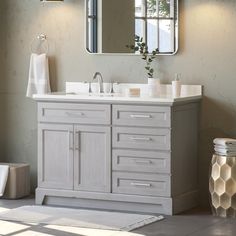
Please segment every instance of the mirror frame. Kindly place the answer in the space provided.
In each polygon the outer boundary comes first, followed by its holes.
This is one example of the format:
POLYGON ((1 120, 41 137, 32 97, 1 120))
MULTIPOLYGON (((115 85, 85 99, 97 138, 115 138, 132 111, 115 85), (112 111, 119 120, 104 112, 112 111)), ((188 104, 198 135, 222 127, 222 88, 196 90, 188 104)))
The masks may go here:
MULTIPOLYGON (((90 52, 87 48, 87 42, 88 32, 87 28, 88 24, 87 20, 88 16, 88 10, 87 4, 88 6, 88 0, 84 0, 85 16, 85 35, 84 39, 85 47, 86 52, 90 55, 99 55, 120 56, 140 56, 140 54, 132 53, 96 53, 90 52)), ((176 50, 172 53, 160 53, 156 55, 158 56, 171 56, 176 55, 179 49, 179 0, 176 0, 176 29, 175 31, 176 35, 175 40, 176 50)))

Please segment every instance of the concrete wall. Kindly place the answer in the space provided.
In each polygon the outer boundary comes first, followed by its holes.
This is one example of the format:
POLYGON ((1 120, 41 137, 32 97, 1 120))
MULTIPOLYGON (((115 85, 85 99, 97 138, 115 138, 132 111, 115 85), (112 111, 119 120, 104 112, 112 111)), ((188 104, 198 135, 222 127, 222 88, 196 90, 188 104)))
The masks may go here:
POLYGON ((5 9, 5 2, 1 1, 0 4, 0 49, 0 106, 2 111, 0 115, 0 158, 0 162, 4 160, 3 154, 4 136, 4 126, 5 122, 4 117, 5 119, 3 112, 5 109, 4 95, 5 81, 6 83, 5 76, 5 68, 4 70, 5 64, 5 45, 6 40, 5 33, 5 22, 6 24, 4 11, 5 9))
MULTIPOLYGON (((145 82, 147 81, 141 58, 134 56, 96 56, 87 54, 85 50, 84 35, 84 0, 67 0, 62 3, 41 4, 39 0, 2 0, 6 5, 1 13, 6 17, 6 24, 0 23, 7 41, 3 45, 6 51, 4 63, 0 65, 1 76, 5 70, 5 76, 1 77, 1 117, 5 116, 0 125, 5 128, 5 132, 1 132, 1 143, 4 148, 0 153, 7 161, 30 162, 32 169, 32 187, 36 186, 36 162, 37 158, 36 135, 36 103, 25 97, 27 81, 31 41, 38 34, 43 32, 48 35, 50 47, 50 63, 52 86, 54 90, 63 90, 65 81, 77 81, 90 80, 95 71, 100 71, 106 79, 110 78, 122 82, 145 82)), ((200 136, 199 161, 199 175, 202 204, 208 204, 208 170, 212 152, 212 138, 223 136, 236 137, 236 98, 235 94, 236 82, 236 48, 235 44, 236 32, 236 0, 223 1, 217 0, 180 0, 180 42, 178 54, 174 56, 165 56, 159 57, 156 66, 158 70, 158 76, 165 82, 170 82, 176 72, 182 73, 182 82, 189 84, 201 84, 205 87, 204 91, 205 95, 202 105, 200 136)))

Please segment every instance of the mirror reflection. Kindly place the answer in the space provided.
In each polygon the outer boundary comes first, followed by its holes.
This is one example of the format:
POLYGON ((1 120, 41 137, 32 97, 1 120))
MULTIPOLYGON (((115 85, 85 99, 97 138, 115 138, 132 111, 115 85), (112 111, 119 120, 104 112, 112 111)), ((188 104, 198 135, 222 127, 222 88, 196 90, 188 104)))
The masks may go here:
POLYGON ((86 46, 89 53, 131 53, 136 54, 135 50, 130 49, 125 45, 135 45, 135 36, 141 37, 148 47, 148 51, 150 52, 157 49, 160 54, 173 54, 177 51, 178 43, 178 0, 86 0, 86 31, 87 29, 86 46))

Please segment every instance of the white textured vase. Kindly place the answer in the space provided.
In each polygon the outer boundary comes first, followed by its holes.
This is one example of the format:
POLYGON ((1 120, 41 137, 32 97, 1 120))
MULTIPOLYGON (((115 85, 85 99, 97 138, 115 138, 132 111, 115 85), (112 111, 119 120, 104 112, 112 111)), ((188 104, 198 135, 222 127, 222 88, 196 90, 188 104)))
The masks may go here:
POLYGON ((149 97, 156 97, 160 96, 160 79, 158 78, 148 78, 148 93, 149 97))

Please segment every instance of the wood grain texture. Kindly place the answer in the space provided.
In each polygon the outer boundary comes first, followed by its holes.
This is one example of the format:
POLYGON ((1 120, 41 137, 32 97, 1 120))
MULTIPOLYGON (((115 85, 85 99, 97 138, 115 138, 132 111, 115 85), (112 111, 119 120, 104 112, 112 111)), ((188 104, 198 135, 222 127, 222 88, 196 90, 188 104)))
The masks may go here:
POLYGON ((170 131, 169 129, 159 128, 150 128, 130 127, 113 127, 113 147, 118 148, 130 148, 144 150, 142 149, 151 150, 170 150, 170 131))
POLYGON ((170 107, 168 107, 162 106, 164 107, 156 106, 140 106, 120 105, 113 105, 112 110, 112 119, 113 125, 134 126, 160 127, 170 127, 171 123, 170 114, 171 114, 170 107))
POLYGON ((112 192, 114 193, 118 193, 134 195, 151 196, 170 197, 171 193, 171 189, 170 184, 171 180, 170 176, 167 175, 155 174, 135 173, 121 172, 113 172, 112 187, 112 192))
POLYGON ((112 170, 115 171, 120 171, 148 173, 164 173, 169 174, 171 173, 170 164, 170 156, 171 156, 170 152, 150 151, 119 149, 114 149, 112 153, 112 170))
POLYGON ((111 183, 111 127, 95 127, 87 126, 75 125, 75 145, 74 168, 74 190, 86 191, 111 192, 110 182, 111 183))
POLYGON ((59 189, 73 189, 73 125, 53 124, 39 124, 38 129, 38 185, 41 187, 45 187, 59 189))
POLYGON ((187 105, 174 107, 172 113, 172 156, 171 160, 172 172, 172 196, 178 196, 184 194, 188 192, 196 191, 198 188, 198 138, 199 106, 198 102, 187 105))
MULTIPOLYGON (((190 102, 171 106, 153 106, 98 104, 87 104, 55 103, 56 114, 54 108, 54 104, 50 102, 50 108, 45 119, 39 114, 39 186, 36 193, 36 201, 40 204, 58 204, 70 206, 91 207, 102 209, 115 209, 170 214, 178 213, 197 205, 197 151, 198 129, 198 103, 190 102), (92 111, 85 120, 77 117, 70 117, 64 110, 82 109, 92 111), (103 113, 97 113, 97 109, 102 109, 103 113), (113 113, 113 118, 111 122, 111 109, 113 113)), ((42 113, 42 107, 46 107, 44 101, 38 110, 42 113)))
POLYGON ((60 206, 67 206, 77 208, 83 208, 102 209, 123 211, 127 211, 149 213, 165 214, 172 215, 172 199, 170 198, 156 197, 132 195, 103 193, 89 192, 77 191, 61 190, 57 190, 38 188, 37 191, 38 198, 37 200, 39 204, 44 203, 44 204, 60 206))
POLYGON ((65 103, 54 103, 46 102, 44 103, 39 103, 38 108, 38 120, 41 122, 73 123, 88 124, 107 124, 107 125, 111 123, 111 105, 104 105, 98 104, 94 105, 90 104, 89 107, 87 104, 65 103))

